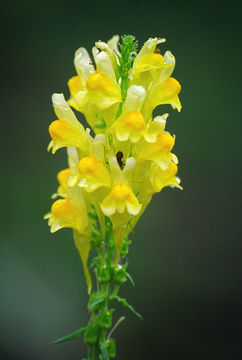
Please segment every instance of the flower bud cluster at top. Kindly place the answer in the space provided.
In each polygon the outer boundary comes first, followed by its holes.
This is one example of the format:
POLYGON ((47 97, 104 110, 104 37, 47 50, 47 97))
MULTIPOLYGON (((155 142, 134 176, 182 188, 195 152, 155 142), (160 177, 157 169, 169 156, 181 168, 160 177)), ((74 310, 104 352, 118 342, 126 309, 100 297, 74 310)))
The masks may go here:
MULTIPOLYGON (((52 233, 66 226, 74 230, 74 239, 82 260, 89 290, 91 290, 91 280, 87 264, 93 230, 93 218, 88 215, 94 206, 98 218, 102 235, 106 232, 107 216, 112 226, 116 252, 119 256, 122 249, 123 240, 133 228, 154 194, 167 186, 180 188, 180 179, 176 176, 178 159, 171 151, 174 147, 175 137, 165 130, 168 113, 153 118, 153 111, 158 105, 170 104, 173 109, 182 110, 178 95, 181 88, 179 82, 171 77, 175 64, 175 59, 170 51, 166 51, 163 57, 157 47, 166 40, 151 37, 138 52, 133 36, 123 36, 119 45, 119 37, 115 36, 106 43, 99 40, 92 49, 95 66, 85 47, 80 47, 75 54, 74 63, 77 74, 68 81, 70 96, 67 102, 62 94, 53 94, 52 98, 54 109, 57 119, 50 124, 49 131, 52 140, 48 148, 54 154, 59 148, 67 147, 68 168, 60 171, 57 176, 59 187, 53 197, 60 197, 52 205, 51 212, 47 216, 52 233), (83 125, 79 122, 71 107, 83 114, 91 128, 84 129, 83 125)), ((106 277, 104 272, 100 276, 106 277)))

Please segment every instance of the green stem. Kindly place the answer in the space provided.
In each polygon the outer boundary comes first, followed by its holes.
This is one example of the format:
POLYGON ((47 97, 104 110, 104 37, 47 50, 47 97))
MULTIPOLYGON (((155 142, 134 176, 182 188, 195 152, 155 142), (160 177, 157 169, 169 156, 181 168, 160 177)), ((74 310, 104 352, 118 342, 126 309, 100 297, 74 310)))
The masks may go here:
MULTIPOLYGON (((116 252, 112 225, 110 220, 105 219, 107 228, 106 235, 103 236, 99 227, 96 228, 93 237, 95 241, 95 235, 100 241, 94 242, 93 248, 97 250, 97 256, 93 258, 94 272, 96 276, 96 291, 90 295, 89 308, 91 312, 90 318, 85 335, 85 341, 88 345, 88 360, 96 360, 113 359, 115 355, 115 340, 110 338, 113 332, 124 319, 122 316, 113 327, 112 318, 112 307, 110 305, 113 300, 117 301, 117 296, 119 289, 121 283, 125 281, 126 276, 126 266, 122 267, 121 265, 117 267, 120 258, 120 254, 116 252)), ((123 257, 127 256, 128 251, 123 251, 122 256, 123 257)), ((125 298, 120 300, 126 306, 127 306, 125 298)))

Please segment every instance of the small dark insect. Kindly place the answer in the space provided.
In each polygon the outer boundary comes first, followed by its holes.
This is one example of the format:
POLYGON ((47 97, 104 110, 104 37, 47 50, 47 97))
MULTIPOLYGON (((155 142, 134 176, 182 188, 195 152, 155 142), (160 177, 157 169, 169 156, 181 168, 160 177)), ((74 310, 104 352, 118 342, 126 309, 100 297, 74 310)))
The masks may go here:
POLYGON ((156 50, 155 48, 154 53, 159 54, 160 54, 160 49, 156 47, 156 50))
POLYGON ((116 154, 116 158, 119 165, 122 171, 124 165, 123 160, 122 162, 123 154, 121 151, 118 151, 116 154))
POLYGON ((97 55, 103 50, 97 47, 98 52, 97 55))

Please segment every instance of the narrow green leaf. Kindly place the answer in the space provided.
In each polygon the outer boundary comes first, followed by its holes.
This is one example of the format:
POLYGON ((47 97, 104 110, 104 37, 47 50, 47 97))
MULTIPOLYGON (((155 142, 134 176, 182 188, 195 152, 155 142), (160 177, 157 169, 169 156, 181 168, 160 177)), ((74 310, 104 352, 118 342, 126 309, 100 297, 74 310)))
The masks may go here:
POLYGON ((80 336, 85 333, 85 332, 87 328, 88 327, 85 327, 81 328, 74 332, 64 337, 62 337, 54 341, 53 343, 56 344, 72 340, 80 336))
POLYGON ((130 280, 131 284, 135 287, 135 284, 132 277, 129 273, 126 272, 126 275, 129 280, 130 280))
POLYGON ((113 297, 113 299, 115 299, 119 302, 123 304, 123 305, 131 310, 139 319, 143 320, 142 316, 137 312, 135 310, 127 301, 125 298, 120 298, 120 297, 116 295, 116 296, 113 297))

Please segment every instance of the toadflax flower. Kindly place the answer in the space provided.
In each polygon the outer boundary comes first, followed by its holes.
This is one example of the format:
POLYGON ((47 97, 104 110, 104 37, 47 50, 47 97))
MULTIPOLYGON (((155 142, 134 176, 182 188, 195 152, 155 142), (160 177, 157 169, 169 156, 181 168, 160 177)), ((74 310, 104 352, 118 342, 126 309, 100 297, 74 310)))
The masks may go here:
POLYGON ((75 52, 74 62, 76 73, 68 82, 70 97, 66 100, 63 94, 54 94, 52 98, 56 119, 48 126, 51 139, 48 149, 54 153, 61 148, 67 147, 68 167, 58 173, 59 186, 55 195, 55 201, 46 217, 53 232, 65 227, 73 229, 75 242, 83 263, 89 291, 91 291, 91 280, 87 264, 90 247, 93 219, 88 215, 94 205, 103 233, 107 232, 104 219, 110 218, 112 224, 117 253, 119 258, 124 239, 134 227, 153 195, 167 186, 181 188, 177 173, 178 158, 172 153, 175 143, 175 137, 166 130, 168 114, 162 114, 153 118, 153 111, 158 105, 169 104, 174 109, 181 111, 179 96, 181 87, 178 81, 171 76, 175 66, 175 59, 171 52, 167 51, 162 55, 157 47, 166 40, 157 38, 149 39, 138 53, 133 38, 123 38, 123 44, 119 45, 119 36, 114 36, 108 43, 98 41, 92 49, 93 61, 87 50, 82 47, 75 52), (85 129, 76 116, 72 108, 84 115, 90 127, 85 129), (133 43, 134 51, 127 51, 127 42, 133 43))

